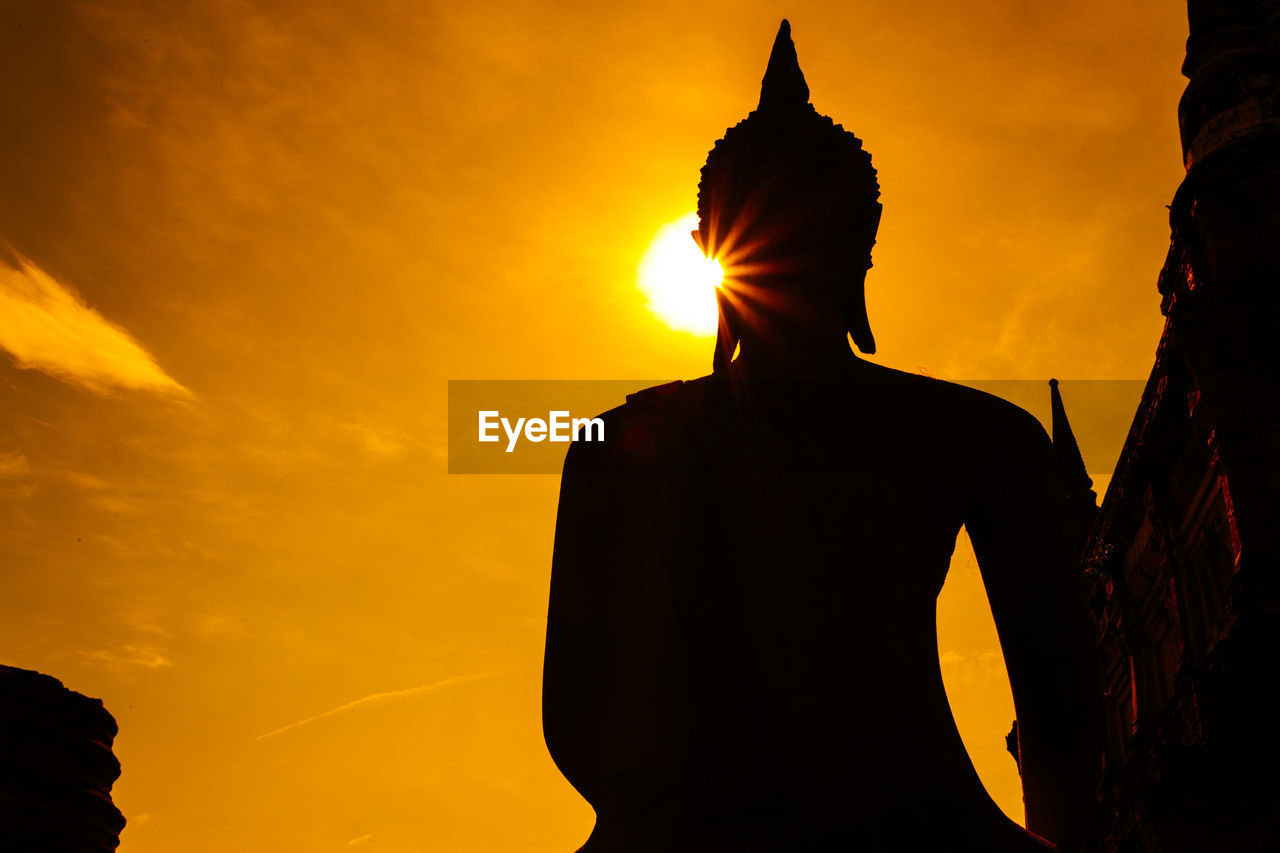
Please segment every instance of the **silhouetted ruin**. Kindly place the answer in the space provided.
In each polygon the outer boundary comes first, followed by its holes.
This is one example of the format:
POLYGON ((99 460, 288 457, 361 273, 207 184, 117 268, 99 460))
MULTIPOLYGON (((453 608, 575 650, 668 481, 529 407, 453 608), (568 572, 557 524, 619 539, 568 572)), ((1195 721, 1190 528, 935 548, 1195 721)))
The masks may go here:
POLYGON ((125 820, 110 798, 111 787, 120 774, 120 764, 110 749, 118 727, 101 702, 66 689, 57 679, 29 670, 0 665, 0 850, 10 853, 97 853, 116 850, 125 820))
POLYGON ((1190 79, 1178 110, 1187 175, 1170 204, 1171 246, 1158 283, 1166 323, 1151 375, 1086 550, 1084 569, 1091 593, 1108 707, 1108 743, 1096 842, 1109 853, 1280 850, 1280 684, 1280 178, 1280 3, 1275 0, 1191 0, 1184 74, 1190 79))
POLYGON ((1086 546, 1088 537, 1097 513, 1097 497, 1066 413, 1056 378, 1049 381, 1051 392, 1051 433, 1054 452, 1066 496, 1069 525, 1068 533, 1074 553, 1081 554, 1086 546))

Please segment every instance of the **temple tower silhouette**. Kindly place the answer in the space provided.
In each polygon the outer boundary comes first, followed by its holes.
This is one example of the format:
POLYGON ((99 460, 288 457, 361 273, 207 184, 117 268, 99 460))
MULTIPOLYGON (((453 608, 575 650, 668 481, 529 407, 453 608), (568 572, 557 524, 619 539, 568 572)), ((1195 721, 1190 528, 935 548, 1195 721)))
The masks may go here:
POLYGON ((120 774, 120 766, 111 749, 118 725, 100 701, 66 689, 57 679, 37 672, 0 665, 0 849, 9 853, 102 853, 116 850, 125 820, 110 798, 111 787, 120 774))
POLYGON ((1077 553, 1082 553, 1098 511, 1097 496, 1073 431, 1067 416, 1057 379, 1050 379, 1051 407, 1051 434, 1054 454, 1066 494, 1070 540, 1077 553))
POLYGON ((1178 110, 1186 176, 1170 204, 1171 245, 1157 283, 1166 324, 1138 410, 1085 549, 1084 569, 1090 587, 1109 718, 1106 767, 1095 831, 1097 848, 1111 852, 1280 850, 1280 727, 1277 723, 1280 621, 1280 110, 1280 3, 1275 0, 1191 0, 1184 75, 1190 78, 1178 110))

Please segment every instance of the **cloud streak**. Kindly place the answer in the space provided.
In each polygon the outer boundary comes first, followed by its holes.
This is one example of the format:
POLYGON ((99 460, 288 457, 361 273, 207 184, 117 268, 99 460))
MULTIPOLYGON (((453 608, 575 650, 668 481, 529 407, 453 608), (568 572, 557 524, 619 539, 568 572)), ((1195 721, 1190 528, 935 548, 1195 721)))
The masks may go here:
POLYGON ((308 724, 355 709, 382 705, 427 694, 443 688, 472 682, 488 677, 483 675, 470 675, 450 677, 434 683, 406 689, 373 694, 353 701, 313 716, 294 722, 273 731, 255 737, 255 741, 261 741, 308 724))
POLYGON ((20 367, 39 370, 62 380, 103 395, 116 390, 144 390, 177 397, 189 397, 191 392, 170 377, 129 333, 86 304, 72 289, 60 283, 25 257, 18 255, 16 268, 0 261, 0 347, 11 354, 20 367))
POLYGON ((15 478, 21 476, 27 472, 29 468, 26 456, 19 450, 0 450, 0 478, 15 478))
POLYGON ((115 670, 121 670, 137 667, 155 669, 173 666, 171 661, 165 656, 163 649, 149 645, 123 645, 117 648, 96 650, 83 652, 82 656, 88 660, 103 664, 115 670))

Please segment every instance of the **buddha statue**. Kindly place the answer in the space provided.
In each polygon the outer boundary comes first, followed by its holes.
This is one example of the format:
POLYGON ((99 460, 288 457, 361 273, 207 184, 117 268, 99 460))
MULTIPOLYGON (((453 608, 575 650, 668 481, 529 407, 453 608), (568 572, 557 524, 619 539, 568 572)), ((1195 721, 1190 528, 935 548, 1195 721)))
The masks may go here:
POLYGON ((1080 849, 1100 772, 1101 708, 1083 589, 1067 543, 1063 494, 1046 434, 1034 417, 1000 399, 968 388, 875 365, 853 353, 875 351, 862 292, 881 211, 876 173, 858 138, 813 109, 785 20, 767 66, 759 107, 715 144, 701 175, 696 241, 725 267, 712 374, 643 391, 604 415, 606 442, 571 444, 564 468, 554 546, 544 677, 544 733, 553 760, 598 816, 583 851, 1039 851, 1080 849), (972 539, 1004 652, 1017 712, 1027 829, 1007 818, 987 794, 964 748, 948 705, 938 658, 935 609, 961 526, 972 539))

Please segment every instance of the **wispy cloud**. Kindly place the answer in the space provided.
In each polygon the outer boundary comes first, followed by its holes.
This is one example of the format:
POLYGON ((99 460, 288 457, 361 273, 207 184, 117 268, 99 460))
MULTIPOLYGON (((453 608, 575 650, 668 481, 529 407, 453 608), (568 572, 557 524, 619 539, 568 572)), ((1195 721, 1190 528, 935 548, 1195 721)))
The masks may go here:
POLYGON ((5 450, 0 450, 0 478, 21 476, 28 471, 29 467, 26 457, 21 451, 15 449, 11 451, 5 450))
POLYGON ((364 422, 351 422, 344 425, 346 429, 361 447, 371 456, 384 458, 398 455, 404 451, 410 442, 407 436, 393 429, 364 422))
POLYGON ((40 370, 75 385, 103 394, 116 390, 146 390, 179 397, 191 396, 188 390, 169 376, 129 333, 86 304, 72 289, 61 283, 19 254, 16 268, 0 260, 0 348, 9 352, 21 367, 40 370))
POLYGON ((939 659, 945 683, 948 687, 972 688, 976 685, 1007 684, 1007 675, 1003 659, 997 651, 986 651, 976 654, 965 654, 950 649, 940 652, 939 659))
POLYGON ((273 731, 257 736, 255 740, 260 741, 320 720, 355 709, 382 705, 427 694, 445 688, 484 679, 486 675, 453 676, 431 684, 401 690, 378 693, 361 698, 321 713, 289 724, 273 731))
POLYGON ((105 665, 113 669, 122 670, 138 667, 154 669, 172 666, 172 662, 163 654, 164 650, 158 647, 149 645, 124 645, 113 649, 104 649, 82 652, 82 656, 88 659, 105 665))

